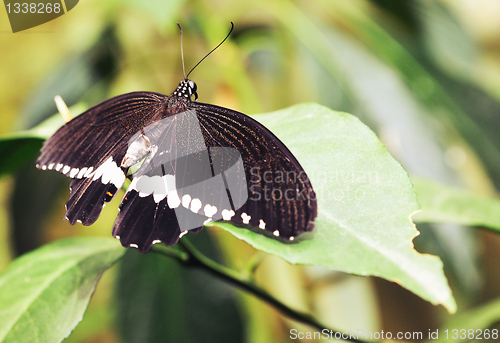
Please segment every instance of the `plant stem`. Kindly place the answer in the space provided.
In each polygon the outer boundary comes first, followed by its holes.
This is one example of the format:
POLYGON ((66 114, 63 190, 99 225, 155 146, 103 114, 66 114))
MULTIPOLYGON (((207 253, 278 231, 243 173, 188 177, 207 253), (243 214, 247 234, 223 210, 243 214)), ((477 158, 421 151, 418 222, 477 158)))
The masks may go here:
MULTIPOLYGON (((334 338, 336 333, 338 338, 342 332, 328 328, 309 314, 298 311, 281 302, 259 286, 242 277, 239 273, 216 262, 210 259, 197 250, 185 237, 177 243, 184 248, 185 252, 178 251, 159 244, 152 247, 152 251, 174 258, 188 267, 195 267, 200 268, 225 281, 254 295, 278 310, 285 315, 297 321, 311 326, 321 331, 325 330, 334 338)), ((360 343, 365 343, 365 341, 349 337, 348 332, 346 337, 342 337, 343 340, 360 343)))

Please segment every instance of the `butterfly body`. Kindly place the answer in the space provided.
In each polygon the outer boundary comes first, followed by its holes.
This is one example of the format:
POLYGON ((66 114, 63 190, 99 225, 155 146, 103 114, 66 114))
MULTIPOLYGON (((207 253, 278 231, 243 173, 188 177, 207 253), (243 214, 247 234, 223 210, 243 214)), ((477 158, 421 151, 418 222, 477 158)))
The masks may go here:
POLYGON ((152 92, 133 92, 114 97, 86 111, 67 123, 45 142, 37 162, 37 168, 55 170, 73 179, 70 186, 71 192, 66 207, 66 218, 72 224, 79 222, 89 226, 97 220, 105 203, 111 201, 122 187, 133 165, 142 163, 124 197, 112 231, 125 247, 136 247, 142 252, 148 251, 152 244, 160 242, 171 246, 188 230, 194 233, 200 231, 205 223, 218 220, 226 220, 264 230, 285 239, 291 239, 313 228, 317 210, 315 194, 307 176, 297 160, 281 141, 262 125, 244 114, 221 107, 197 102, 196 84, 186 78, 170 96, 152 92))

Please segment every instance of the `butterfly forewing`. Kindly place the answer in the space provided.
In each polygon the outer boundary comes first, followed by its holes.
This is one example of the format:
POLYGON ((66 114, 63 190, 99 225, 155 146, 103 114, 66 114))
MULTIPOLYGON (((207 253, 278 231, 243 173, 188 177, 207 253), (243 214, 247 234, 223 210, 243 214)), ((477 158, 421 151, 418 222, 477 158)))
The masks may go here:
POLYGON ((88 225, 92 224, 99 216, 104 202, 110 201, 123 185, 127 169, 122 167, 121 164, 127 150, 127 144, 130 137, 145 124, 154 120, 160 113, 167 97, 161 94, 146 92, 134 92, 112 98, 84 112, 67 123, 45 142, 41 150, 41 154, 37 161, 37 168, 55 170, 74 179, 71 184, 71 196, 66 206, 67 210, 66 217, 72 225, 78 221, 88 225))

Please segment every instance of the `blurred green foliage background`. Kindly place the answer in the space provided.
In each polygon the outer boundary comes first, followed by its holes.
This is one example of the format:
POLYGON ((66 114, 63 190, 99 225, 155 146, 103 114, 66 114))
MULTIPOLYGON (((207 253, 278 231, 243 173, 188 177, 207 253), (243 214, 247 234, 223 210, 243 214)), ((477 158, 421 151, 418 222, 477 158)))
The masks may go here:
MULTIPOLYGON (((188 70, 225 36, 234 21, 235 29, 229 40, 195 70, 190 77, 198 84, 200 100, 252 114, 270 111, 303 102, 317 102, 335 110, 353 113, 377 133, 392 154, 410 174, 469 189, 478 194, 494 196, 500 186, 500 1, 494 0, 266 0, 174 0, 164 1, 112 0, 106 1, 84 0, 64 16, 36 28, 12 34, 5 11, 0 16, 0 134, 31 128, 57 111, 52 98, 60 94, 69 106, 82 102, 88 107, 117 94, 139 90, 171 94, 182 77, 177 21, 183 25, 186 66, 188 70)), ((187 270, 158 256, 142 256, 131 250, 122 262, 102 277, 85 318, 66 342, 230 342, 287 342, 291 327, 305 332, 313 330, 283 318, 275 310, 201 272, 187 270)), ((261 254, 225 232, 206 230, 192 239, 206 254, 235 268, 250 270, 259 261, 255 277, 264 287, 291 306, 314 313, 326 323, 339 329, 403 332, 434 330, 449 321, 451 316, 393 283, 378 279, 356 277, 320 268, 292 266, 277 258, 261 254)), ((98 222, 89 228, 62 222, 69 181, 62 176, 35 170, 33 161, 0 178, 0 270, 4 269, 12 258, 58 238, 73 235, 109 235, 118 205, 107 206, 98 222)), ((500 237, 489 232, 452 225, 418 224, 421 234, 414 242, 418 251, 440 255, 461 312, 486 304, 500 295, 500 237)))

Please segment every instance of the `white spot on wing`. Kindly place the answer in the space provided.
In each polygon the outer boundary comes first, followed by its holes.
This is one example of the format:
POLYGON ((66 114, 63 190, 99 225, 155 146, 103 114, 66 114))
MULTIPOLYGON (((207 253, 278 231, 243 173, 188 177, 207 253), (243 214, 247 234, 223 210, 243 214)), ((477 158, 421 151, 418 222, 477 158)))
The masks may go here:
POLYGON ((125 180, 125 175, 120 167, 114 162, 112 157, 110 156, 101 166, 97 168, 93 177, 94 181, 102 177, 101 182, 104 184, 113 183, 118 189, 121 188, 125 180))
POLYGON ((288 239, 291 241, 295 240, 294 239, 294 236, 292 236, 288 239))
POLYGON ((158 240, 153 240, 152 244, 156 244, 161 243, 161 240, 156 239, 158 240))
POLYGON ((50 170, 52 170, 55 164, 54 163, 50 163, 47 168, 50 170))
POLYGON ((180 238, 187 234, 188 232, 188 230, 181 232, 181 234, 179 235, 179 239, 180 238))
POLYGON ((167 198, 167 203, 170 208, 176 208, 181 204, 181 200, 180 200, 176 189, 173 191, 169 192, 167 198))
POLYGON ((265 229, 266 225, 266 223, 261 219, 259 223, 259 228, 261 229, 265 229))
POLYGON ((45 166, 44 164, 41 168, 42 170, 46 170, 47 168, 46 164, 45 166))
POLYGON ((138 248, 138 245, 136 244, 130 244, 129 247, 138 248))
POLYGON ((279 231, 277 230, 276 229, 273 233, 273 235, 278 236, 279 236, 279 231))
POLYGON ((209 218, 203 222, 203 225, 205 225, 211 222, 212 220, 212 218, 209 218))
POLYGON ((153 191, 153 198, 156 203, 158 203, 164 199, 167 195, 164 188, 162 178, 163 177, 159 176, 157 177, 161 180, 158 181, 162 183, 158 189, 155 188, 153 191))
POLYGON ((104 164, 97 168, 95 172, 94 173, 93 177, 93 181, 95 181, 102 177, 103 174, 107 165, 107 160, 104 164))
POLYGON ((116 239, 120 239, 120 236, 118 235, 115 236, 116 239))
POLYGON ((204 212, 205 216, 210 217, 210 218, 214 216, 217 212, 217 208, 216 206, 212 206, 209 204, 207 204, 204 208, 204 212))
POLYGON ((74 178, 78 173, 79 172, 79 168, 73 168, 70 173, 70 175, 69 173, 70 178, 74 178))
POLYGON ((173 209, 178 207, 181 203, 176 187, 176 183, 175 176, 173 175, 168 175, 164 176, 167 192, 168 192, 167 197, 167 203, 169 207, 173 209))
POLYGON ((58 171, 63 167, 63 164, 59 163, 58 165, 57 163, 55 170, 58 171))
POLYGON ((200 210, 202 206, 202 202, 197 198, 196 198, 191 201, 191 205, 190 208, 192 212, 196 213, 200 210))
MULTIPOLYGON (((145 197, 153 193, 154 202, 158 203, 167 197, 167 203, 170 208, 177 208, 181 203, 175 185, 175 175, 167 175, 161 176, 157 175, 150 177, 146 175, 142 175, 133 179, 129 187, 129 191, 134 189, 138 192, 140 197, 145 197)), ((187 205, 184 207, 189 208, 189 203, 191 199, 186 199, 187 205)))
POLYGON ((80 170, 77 175, 77 178, 80 179, 82 178, 87 171, 88 169, 89 168, 85 167, 81 169, 80 170))
POLYGON ((83 177, 90 178, 92 176, 93 168, 94 167, 90 167, 85 173, 83 177))
POLYGON ((63 174, 66 174, 70 171, 71 167, 67 165, 65 166, 64 167, 62 171, 63 174))
POLYGON ((191 196, 189 194, 185 194, 182 198, 182 203, 183 207, 188 208, 189 208, 189 204, 191 201, 191 196))
POLYGON ((231 218, 235 215, 235 212, 233 210, 229 210, 225 209, 221 212, 223 219, 228 221, 232 219, 231 218))
POLYGON ((154 192, 155 182, 154 178, 156 178, 160 176, 155 176, 151 177, 147 176, 141 176, 139 177, 134 179, 131 184, 129 188, 130 189, 134 189, 138 192, 140 197, 145 197, 153 193, 154 192))
POLYGON ((162 201, 165 197, 165 194, 157 193, 153 193, 153 198, 156 203, 158 203, 162 201))
POLYGON ((247 213, 242 213, 241 216, 242 219, 244 224, 249 224, 251 218, 252 217, 246 214, 247 213))

